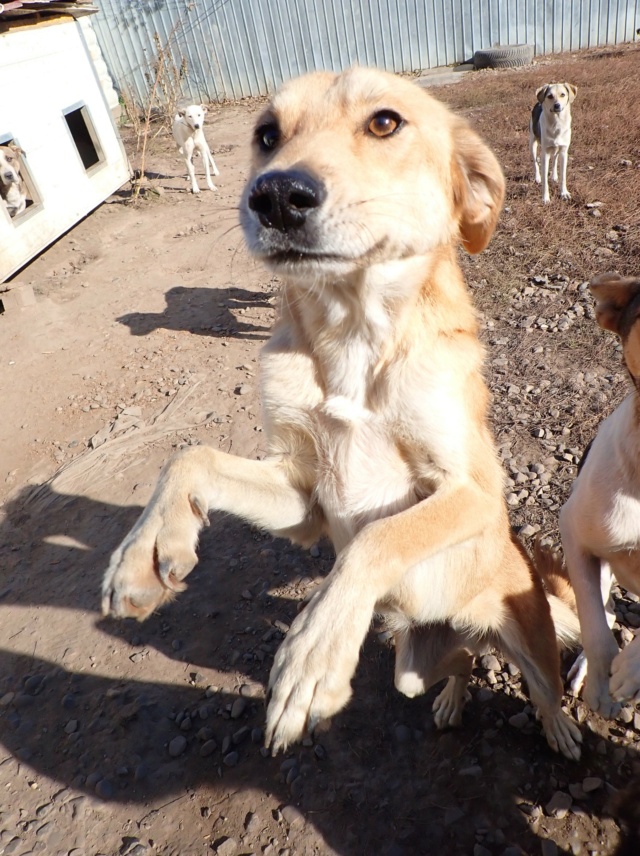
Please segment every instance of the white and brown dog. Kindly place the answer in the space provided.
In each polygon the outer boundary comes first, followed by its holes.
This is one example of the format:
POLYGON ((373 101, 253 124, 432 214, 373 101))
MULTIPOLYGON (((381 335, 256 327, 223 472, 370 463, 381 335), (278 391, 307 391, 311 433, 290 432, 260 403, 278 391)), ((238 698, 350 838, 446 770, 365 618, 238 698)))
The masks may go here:
POLYGON ((335 567, 293 623, 271 669, 266 741, 277 751, 347 704, 360 650, 375 611, 385 613, 396 634, 396 688, 412 698, 448 677, 433 706, 438 727, 460 724, 475 654, 494 644, 521 668, 550 746, 571 758, 579 757, 580 729, 561 709, 562 690, 556 633, 567 641, 577 639, 579 621, 555 596, 547 600, 539 576, 511 533, 503 491, 503 475, 488 422, 488 399, 477 318, 456 257, 459 242, 471 253, 481 252, 492 236, 504 198, 504 178, 495 157, 466 122, 413 83, 385 72, 357 67, 339 74, 319 72, 285 83, 262 112, 254 130, 252 167, 240 206, 241 223, 250 252, 283 280, 280 316, 261 356, 263 417, 269 452, 264 460, 246 460, 203 445, 186 450, 167 462, 147 509, 113 555, 103 583, 104 614, 144 618, 181 590, 195 564, 198 535, 212 510, 232 514, 307 546, 326 533, 336 548, 335 567))
POLYGON ((195 151, 200 153, 204 165, 207 185, 209 189, 213 191, 217 189, 212 181, 210 171, 215 175, 219 173, 203 131, 206 109, 203 105, 191 104, 179 107, 172 124, 172 132, 180 153, 184 157, 192 192, 196 194, 201 192, 195 177, 193 158, 195 151))
POLYGON ((542 184, 542 201, 546 204, 550 202, 549 189, 549 168, 553 182, 560 180, 560 197, 568 201, 571 197, 567 189, 566 179, 568 151, 571 140, 571 105, 577 95, 577 87, 569 83, 552 83, 540 87, 536 93, 538 103, 532 108, 530 124, 530 151, 534 166, 536 184, 542 184), (538 162, 538 149, 540 162, 538 162))
MULTIPOLYGON (((586 455, 570 496, 560 513, 560 528, 567 570, 571 581, 580 620, 586 665, 585 700, 593 710, 606 717, 615 717, 622 703, 640 698, 640 635, 620 652, 611 629, 614 618, 613 610, 605 610, 614 577, 627 590, 640 596, 640 278, 604 274, 592 280, 591 289, 596 301, 596 314, 599 325, 618 334, 622 340, 625 363, 636 388, 601 425, 586 455)), ((579 684, 583 669, 576 676, 574 683, 579 684)))
POLYGON ((26 186, 20 174, 20 155, 25 153, 17 146, 11 144, 0 146, 0 197, 10 217, 14 218, 20 214, 26 209, 27 197, 26 186))

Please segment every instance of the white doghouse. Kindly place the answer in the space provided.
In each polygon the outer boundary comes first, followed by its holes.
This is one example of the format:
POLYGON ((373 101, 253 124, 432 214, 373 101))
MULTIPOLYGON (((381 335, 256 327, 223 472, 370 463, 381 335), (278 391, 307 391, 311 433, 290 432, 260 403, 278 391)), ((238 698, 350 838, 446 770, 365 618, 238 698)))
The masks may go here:
MULTIPOLYGON (((22 151, 20 169, 27 191, 27 207, 19 215, 11 217, 0 201, 0 283, 6 279, 95 208, 129 179, 129 164, 91 56, 84 28, 72 14, 38 18, 28 13, 35 8, 31 3, 16 11, 8 2, 0 13, 0 145, 13 143, 22 151)), ((74 12, 89 11, 85 3, 56 3, 74 12)))

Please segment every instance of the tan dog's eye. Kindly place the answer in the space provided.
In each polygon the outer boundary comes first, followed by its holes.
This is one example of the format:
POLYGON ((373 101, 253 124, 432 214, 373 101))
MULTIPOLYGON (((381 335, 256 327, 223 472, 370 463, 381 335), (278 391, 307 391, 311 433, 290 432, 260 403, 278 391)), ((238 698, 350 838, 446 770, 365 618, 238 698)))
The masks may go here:
POLYGON ((379 138, 390 136, 396 132, 403 124, 403 120, 398 114, 393 111, 388 110, 384 110, 374 114, 367 127, 368 132, 379 138))
POLYGON ((280 141, 280 131, 278 127, 275 123, 267 123, 258 127, 255 132, 255 139, 260 149, 264 152, 273 151, 280 141))

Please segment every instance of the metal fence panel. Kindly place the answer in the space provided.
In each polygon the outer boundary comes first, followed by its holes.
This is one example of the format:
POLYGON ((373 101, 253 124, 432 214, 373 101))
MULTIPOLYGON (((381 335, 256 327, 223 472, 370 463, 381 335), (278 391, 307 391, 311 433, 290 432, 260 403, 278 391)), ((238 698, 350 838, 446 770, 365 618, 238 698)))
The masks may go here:
POLYGON ((170 52, 174 66, 186 68, 181 94, 197 100, 218 101, 268 94, 282 81, 315 68, 339 70, 355 63, 404 72, 458 63, 470 58, 476 50, 498 45, 533 44, 537 55, 632 41, 640 24, 640 0, 100 0, 100 13, 92 19, 104 56, 117 87, 142 103, 150 91, 158 45, 170 52))

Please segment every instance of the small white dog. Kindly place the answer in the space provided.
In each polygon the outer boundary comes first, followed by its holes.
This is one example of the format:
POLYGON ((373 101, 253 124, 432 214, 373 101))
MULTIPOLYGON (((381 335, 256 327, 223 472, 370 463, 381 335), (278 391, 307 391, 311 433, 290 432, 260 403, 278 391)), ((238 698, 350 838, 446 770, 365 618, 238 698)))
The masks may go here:
MULTIPOLYGON (((624 359, 635 389, 601 425, 560 515, 560 528, 567 569, 575 595, 587 665, 584 699, 593 710, 606 717, 615 717, 622 702, 637 700, 640 696, 640 634, 621 653, 610 629, 615 618, 612 609, 606 610, 614 577, 621 586, 640 596, 640 278, 604 274, 592 280, 591 289, 596 301, 596 314, 599 325, 618 334, 622 340, 624 359)), ((584 661, 574 666, 575 684, 579 685, 584 672, 584 661)))
POLYGON ((531 111, 530 130, 530 149, 534 167, 536 183, 542 184, 542 201, 546 204, 550 202, 548 179, 550 164, 552 172, 552 180, 558 183, 558 166, 560 171, 560 198, 567 200, 571 198, 566 185, 566 178, 568 151, 571 140, 571 104, 577 95, 577 87, 569 83, 554 83, 541 86, 536 93, 538 102, 531 111), (538 161, 538 147, 540 151, 540 165, 538 161))
POLYGON ((20 154, 23 154, 22 150, 13 145, 0 146, 0 197, 8 212, 9 216, 13 218, 22 213, 26 208, 27 197, 25 184, 20 175, 20 154))
POLYGON ((210 168, 214 175, 218 175, 219 173, 204 134, 203 129, 206 108, 202 105, 190 105, 179 107, 174 119, 172 127, 173 135, 180 153, 184 157, 188 175, 191 181, 191 189, 194 194, 201 192, 194 175, 193 156, 195 151, 199 152, 203 160, 208 188, 213 191, 217 189, 211 179, 210 168))

